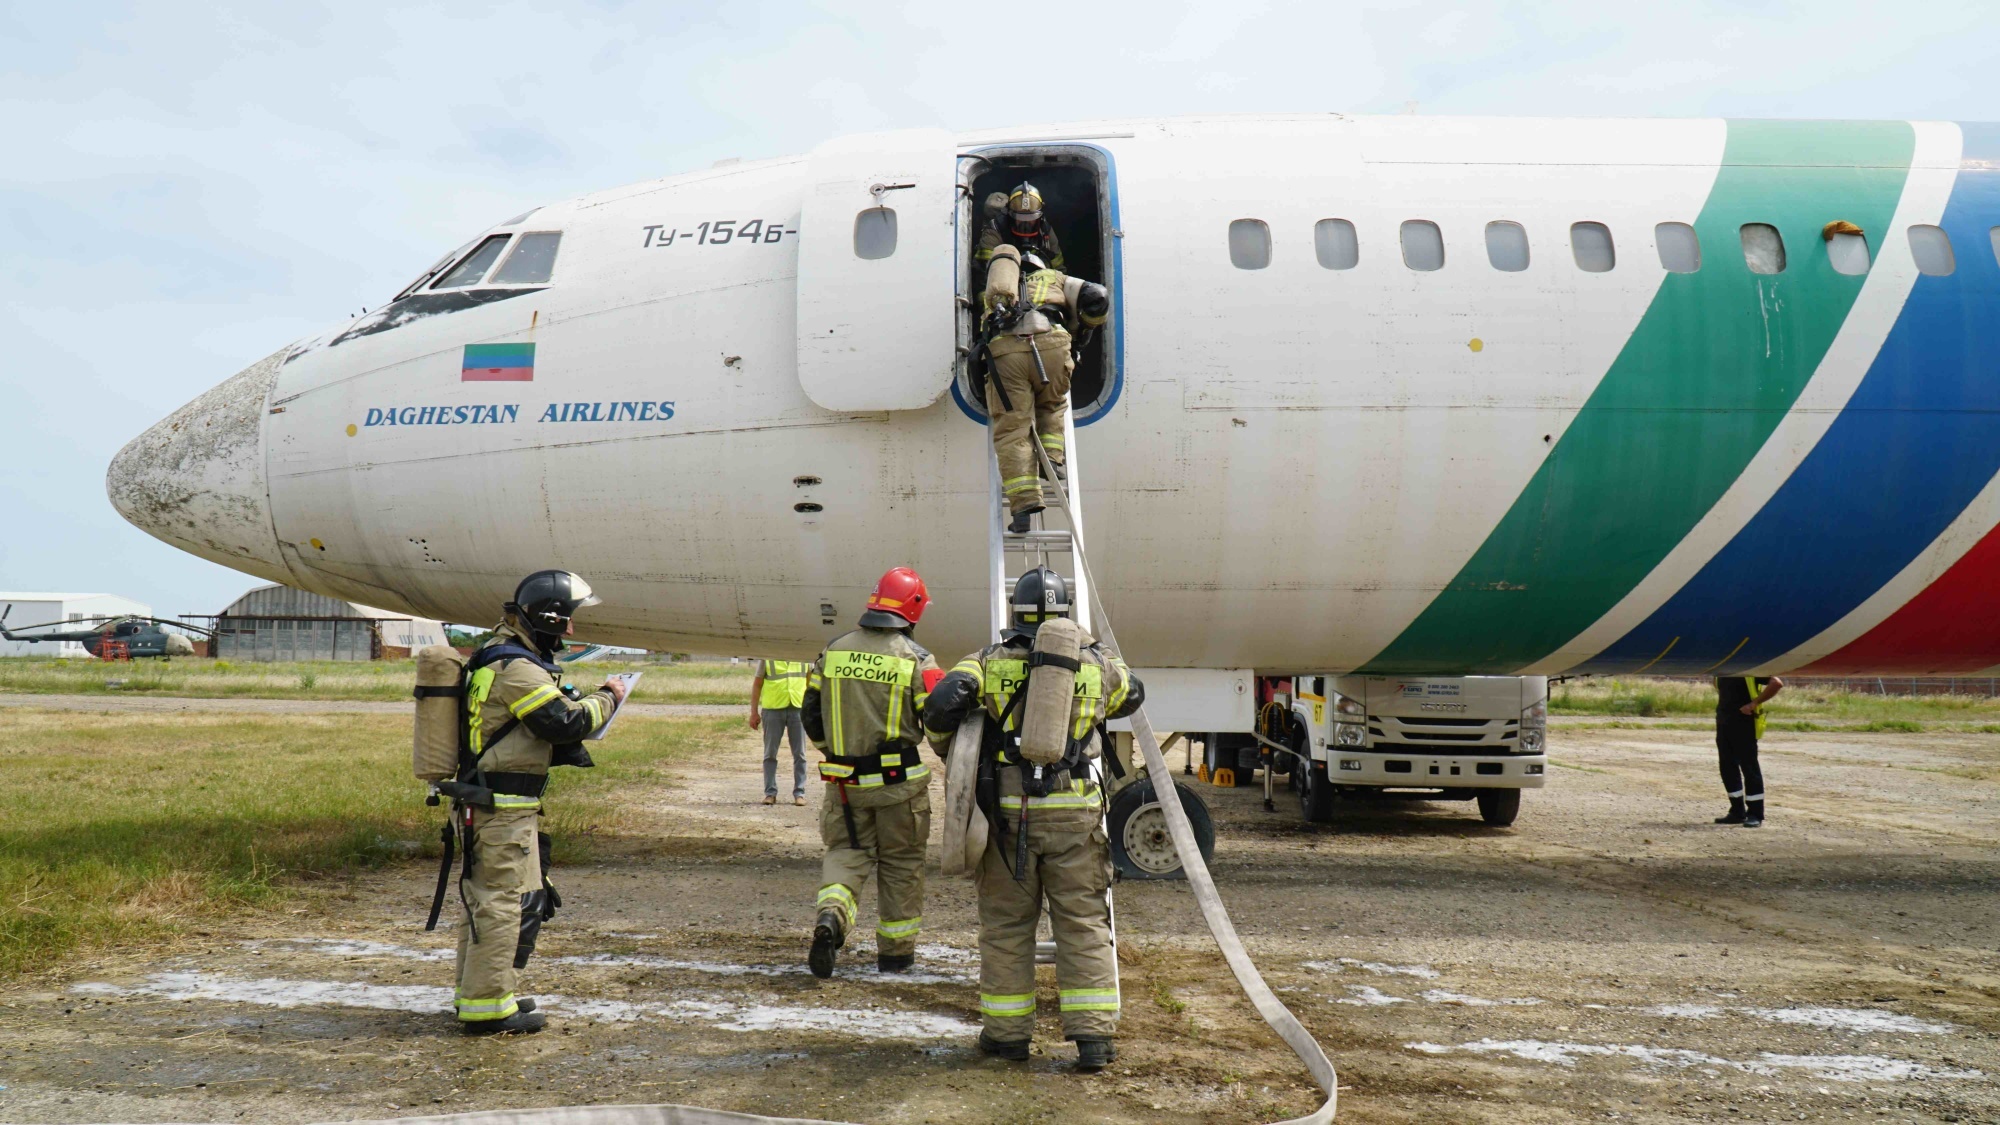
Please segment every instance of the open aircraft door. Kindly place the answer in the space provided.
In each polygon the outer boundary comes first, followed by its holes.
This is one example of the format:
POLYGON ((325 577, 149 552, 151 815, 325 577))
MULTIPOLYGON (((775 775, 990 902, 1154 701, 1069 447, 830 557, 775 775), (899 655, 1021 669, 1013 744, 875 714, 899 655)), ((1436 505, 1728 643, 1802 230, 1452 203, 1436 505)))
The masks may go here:
POLYGON ((911 410, 930 406, 951 386, 957 360, 956 231, 963 202, 958 188, 956 150, 952 134, 942 130, 905 130, 845 137, 825 143, 810 154, 800 223, 797 283, 797 370, 804 391, 817 406, 838 411, 911 410))

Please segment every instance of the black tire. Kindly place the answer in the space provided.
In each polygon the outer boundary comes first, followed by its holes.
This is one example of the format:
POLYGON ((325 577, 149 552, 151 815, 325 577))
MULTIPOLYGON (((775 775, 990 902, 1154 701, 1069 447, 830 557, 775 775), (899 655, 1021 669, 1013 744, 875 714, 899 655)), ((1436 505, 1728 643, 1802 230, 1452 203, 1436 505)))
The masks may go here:
MULTIPOLYGON (((1164 815, 1149 778, 1125 787, 1112 797, 1106 823, 1114 865, 1122 879, 1176 879, 1185 877, 1178 854, 1170 840, 1164 815)), ((1183 810, 1191 825, 1204 862, 1212 861, 1215 835, 1212 817, 1204 801, 1187 786, 1175 785, 1183 810)))
POLYGON ((1232 778, 1231 787, 1241 787, 1253 784, 1258 760, 1254 742, 1245 734, 1210 732, 1205 743, 1205 761, 1208 767, 1210 783, 1215 784, 1214 779, 1219 769, 1230 770, 1232 778))
POLYGON ((1478 790, 1476 800, 1480 817, 1487 825, 1499 827, 1511 826, 1517 818, 1521 802, 1521 791, 1517 789, 1498 789, 1488 788, 1478 790))
POLYGON ((1330 823, 1334 818, 1335 793, 1327 775, 1325 763, 1314 761, 1309 763, 1301 762, 1292 774, 1293 789, 1299 794, 1302 817, 1309 824, 1330 823))

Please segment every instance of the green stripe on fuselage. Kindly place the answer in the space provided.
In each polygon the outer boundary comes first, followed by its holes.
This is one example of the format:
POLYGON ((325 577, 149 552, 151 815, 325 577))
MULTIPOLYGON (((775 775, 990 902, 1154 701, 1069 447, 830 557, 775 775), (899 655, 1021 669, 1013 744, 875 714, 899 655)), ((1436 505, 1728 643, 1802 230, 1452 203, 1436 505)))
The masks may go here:
MULTIPOLYGON (((1820 238, 1824 223, 1845 218, 1862 226, 1876 251, 1883 246, 1908 173, 1915 137, 1907 123, 1731 121, 1718 177, 1695 225, 1701 244, 1701 269, 1689 274, 1667 274, 1638 327, 1526 488, 1466 565, 1403 632, 1362 670, 1377 673, 1507 672, 1522 668, 1559 649, 1614 606, 1699 522, 1755 455, 1813 375, 1865 281, 1832 270, 1820 238), (1781 231, 1789 262, 1780 275, 1753 275, 1745 265, 1739 230, 1746 223, 1771 223, 1781 231)), ((1659 269, 1635 237, 1617 269, 1659 269)))

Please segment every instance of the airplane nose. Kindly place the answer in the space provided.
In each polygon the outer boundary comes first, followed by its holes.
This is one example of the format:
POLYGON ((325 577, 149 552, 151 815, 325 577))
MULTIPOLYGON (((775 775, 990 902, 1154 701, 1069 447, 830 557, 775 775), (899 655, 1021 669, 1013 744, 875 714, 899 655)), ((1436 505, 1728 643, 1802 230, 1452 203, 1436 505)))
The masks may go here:
POLYGON ((127 444, 113 459, 106 474, 107 495, 121 516, 140 529, 176 547, 227 566, 280 582, 292 580, 279 550, 272 519, 261 435, 267 400, 288 348, 257 362, 193 400, 127 444))

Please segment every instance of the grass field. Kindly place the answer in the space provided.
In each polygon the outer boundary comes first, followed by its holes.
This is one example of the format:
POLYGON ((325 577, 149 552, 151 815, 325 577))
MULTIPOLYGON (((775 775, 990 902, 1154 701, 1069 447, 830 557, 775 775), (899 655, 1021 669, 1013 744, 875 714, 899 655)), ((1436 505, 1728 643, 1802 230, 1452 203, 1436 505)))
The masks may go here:
MULTIPOLYGON (((1918 731, 1940 724, 1987 733, 2000 732, 2000 700, 1982 695, 1889 696, 1830 690, 1813 685, 1789 686, 1767 706, 1772 729, 1815 730, 1918 731)), ((1566 681, 1551 688, 1550 710, 1555 715, 1653 718, 1683 717, 1704 722, 1712 721, 1717 696, 1712 682, 1638 677, 1592 677, 1566 681)))
MULTIPOLYGON (((79 949, 161 940, 186 927, 236 911, 284 906, 309 886, 399 859, 436 855, 442 811, 422 804, 423 786, 409 775, 409 721, 401 716, 350 715, 95 714, 9 709, 0 728, 0 780, 8 805, 0 824, 0 978, 53 965, 79 949)), ((558 842, 557 861, 576 860, 620 832, 620 814, 611 792, 616 783, 655 774, 741 726, 728 720, 655 719, 631 715, 613 737, 592 747, 598 768, 558 770, 551 786, 550 830, 558 842)))
MULTIPOLYGON (((0 657, 0 692, 51 694, 145 693, 169 696, 408 701, 415 674, 414 661, 241 663, 195 658, 109 663, 93 659, 58 660, 0 657)), ((597 661, 575 665, 568 678, 579 687, 591 687, 612 672, 639 671, 645 673, 633 698, 640 702, 747 705, 751 677, 749 664, 696 663, 668 664, 597 661)))

